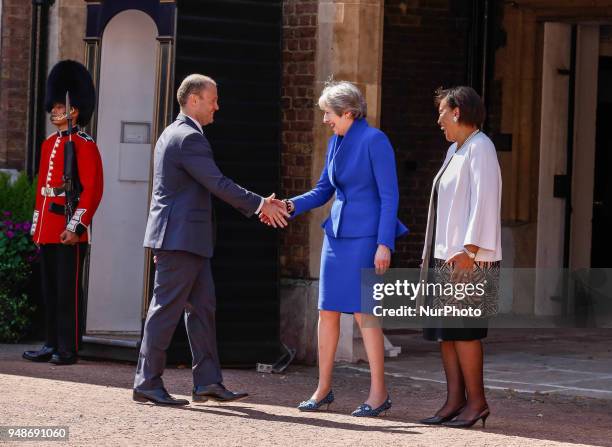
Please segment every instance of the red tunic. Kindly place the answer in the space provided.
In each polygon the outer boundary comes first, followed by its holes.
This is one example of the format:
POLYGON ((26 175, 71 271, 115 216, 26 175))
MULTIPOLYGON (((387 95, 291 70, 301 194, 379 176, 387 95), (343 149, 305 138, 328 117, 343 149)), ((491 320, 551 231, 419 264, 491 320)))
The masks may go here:
POLYGON ((64 144, 68 139, 68 132, 58 132, 51 135, 42 143, 39 173, 36 194, 36 202, 31 231, 34 241, 38 244, 59 244, 61 234, 66 228, 78 234, 80 242, 87 242, 90 224, 101 200, 103 191, 103 174, 101 158, 97 145, 91 137, 82 131, 73 130, 72 139, 75 148, 79 179, 82 186, 82 191, 73 217, 67 226, 65 216, 50 211, 49 206, 53 203, 61 206, 65 205, 65 194, 52 188, 63 188, 64 144))

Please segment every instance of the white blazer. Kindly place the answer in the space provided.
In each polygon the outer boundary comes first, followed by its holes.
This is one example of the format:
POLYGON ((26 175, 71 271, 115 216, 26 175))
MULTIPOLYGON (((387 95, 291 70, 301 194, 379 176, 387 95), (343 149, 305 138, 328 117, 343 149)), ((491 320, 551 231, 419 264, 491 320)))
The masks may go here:
POLYGON ((455 153, 457 142, 450 146, 443 164, 436 178, 444 171, 438 183, 436 219, 436 229, 433 252, 434 258, 446 260, 463 249, 465 245, 476 245, 480 248, 476 256, 476 261, 498 261, 502 259, 501 240, 501 202, 502 182, 500 169, 494 144, 484 133, 479 132, 455 153))

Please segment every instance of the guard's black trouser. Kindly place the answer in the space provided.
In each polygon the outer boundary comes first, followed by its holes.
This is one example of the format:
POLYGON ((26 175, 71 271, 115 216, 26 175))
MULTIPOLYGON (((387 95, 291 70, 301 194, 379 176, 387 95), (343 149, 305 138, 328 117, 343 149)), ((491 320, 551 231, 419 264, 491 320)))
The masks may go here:
POLYGON ((42 291, 46 307, 46 345, 54 348, 58 351, 64 353, 77 353, 80 346, 84 324, 83 293, 83 271, 84 259, 88 249, 88 243, 79 243, 74 245, 52 244, 41 244, 41 257, 42 291))

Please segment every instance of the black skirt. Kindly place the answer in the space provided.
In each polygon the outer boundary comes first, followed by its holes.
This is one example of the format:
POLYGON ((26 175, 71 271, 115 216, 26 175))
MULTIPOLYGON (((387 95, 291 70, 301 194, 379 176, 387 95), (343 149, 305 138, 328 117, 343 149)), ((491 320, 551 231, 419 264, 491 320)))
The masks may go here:
POLYGON ((457 328, 440 327, 436 328, 423 328, 423 337, 425 340, 441 342, 442 341, 469 341, 482 339, 487 337, 488 333, 488 328, 479 327, 477 328, 457 328))

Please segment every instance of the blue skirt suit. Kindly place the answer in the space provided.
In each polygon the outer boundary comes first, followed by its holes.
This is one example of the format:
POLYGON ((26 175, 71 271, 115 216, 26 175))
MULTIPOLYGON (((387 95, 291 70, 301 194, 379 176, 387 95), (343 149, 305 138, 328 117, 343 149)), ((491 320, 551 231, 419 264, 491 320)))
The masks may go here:
POLYGON ((321 258, 318 309, 348 313, 371 313, 375 302, 371 298, 362 301, 360 288, 361 269, 374 267, 374 259, 378 244, 383 244, 393 251, 395 247, 395 239, 407 233, 408 229, 397 218, 399 195, 395 159, 393 149, 386 135, 378 129, 369 126, 366 120, 362 118, 354 121, 344 137, 335 135, 329 140, 324 168, 316 185, 312 190, 291 199, 295 208, 292 218, 325 204, 335 195, 330 214, 322 224, 324 236, 321 258))

